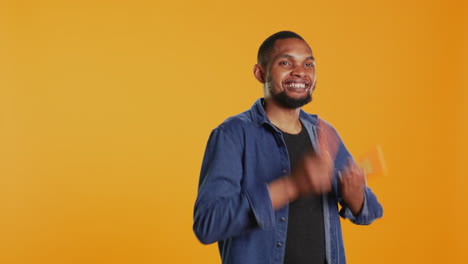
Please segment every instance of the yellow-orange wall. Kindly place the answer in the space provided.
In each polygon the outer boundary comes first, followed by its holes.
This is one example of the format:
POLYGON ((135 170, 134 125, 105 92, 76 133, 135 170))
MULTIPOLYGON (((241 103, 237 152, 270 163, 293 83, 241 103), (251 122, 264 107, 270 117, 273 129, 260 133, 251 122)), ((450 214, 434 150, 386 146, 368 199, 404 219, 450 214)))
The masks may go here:
POLYGON ((468 205, 466 165, 468 102, 467 8, 461 1, 369 0, 347 1, 308 0, 288 1, 161 1, 85 1, 5 1, 0 2, 0 264, 58 263, 219 263, 216 245, 202 246, 192 233, 192 213, 202 155, 210 131, 227 117, 246 110, 263 92, 251 72, 258 46, 269 34, 286 29, 296 31, 309 42, 317 59, 318 83, 313 103, 305 107, 306 111, 317 113, 336 126, 352 153, 359 155, 378 143, 383 147, 389 171, 387 176, 368 180, 384 206, 384 218, 367 227, 355 226, 343 221, 348 263, 465 263, 467 256, 467 227, 468 205))

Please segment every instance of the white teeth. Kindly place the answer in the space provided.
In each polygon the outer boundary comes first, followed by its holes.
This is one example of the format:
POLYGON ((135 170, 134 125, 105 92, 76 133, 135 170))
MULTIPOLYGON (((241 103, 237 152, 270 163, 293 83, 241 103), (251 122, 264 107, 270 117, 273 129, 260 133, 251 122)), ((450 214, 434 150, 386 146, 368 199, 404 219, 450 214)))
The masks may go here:
POLYGON ((306 86, 306 84, 302 83, 291 83, 286 85, 288 86, 286 87, 293 88, 305 88, 306 86))

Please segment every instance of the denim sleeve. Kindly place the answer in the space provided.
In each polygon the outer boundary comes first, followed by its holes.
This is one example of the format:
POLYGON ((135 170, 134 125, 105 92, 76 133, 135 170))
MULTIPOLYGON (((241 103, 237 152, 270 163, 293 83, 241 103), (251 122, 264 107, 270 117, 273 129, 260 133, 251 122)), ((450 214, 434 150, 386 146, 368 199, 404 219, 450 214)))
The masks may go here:
POLYGON ((355 224, 362 225, 367 225, 372 223, 376 219, 382 217, 383 213, 383 209, 381 205, 369 187, 366 187, 364 194, 365 197, 363 206, 360 213, 356 217, 344 203, 340 211, 341 216, 348 219, 355 224))
POLYGON ((221 128, 217 128, 210 135, 203 160, 197 197, 194 210, 194 222, 193 229, 198 239, 204 244, 208 244, 242 234, 256 228, 270 228, 273 224, 274 214, 269 195, 267 184, 261 184, 250 189, 242 186, 243 174, 243 152, 241 146, 235 138, 221 128))
MULTIPOLYGON (((335 182, 334 187, 336 196, 338 201, 342 207, 339 212, 341 217, 349 219, 352 223, 360 225, 366 225, 370 224, 375 220, 383 216, 383 209, 377 198, 370 188, 366 186, 364 193, 364 199, 363 206, 360 213, 358 215, 354 215, 348 207, 342 198, 340 192, 338 176, 335 176, 335 182)), ((335 161, 335 166, 336 170, 341 170, 345 167, 348 160, 353 158, 344 145, 341 141, 337 157, 335 161)))

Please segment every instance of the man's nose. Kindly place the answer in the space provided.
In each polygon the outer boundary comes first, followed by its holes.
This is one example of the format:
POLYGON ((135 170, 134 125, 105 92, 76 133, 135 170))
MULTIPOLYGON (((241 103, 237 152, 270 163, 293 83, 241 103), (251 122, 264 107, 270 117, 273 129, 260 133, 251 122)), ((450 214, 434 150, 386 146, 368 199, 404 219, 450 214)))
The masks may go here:
POLYGON ((302 77, 306 75, 306 71, 303 65, 297 65, 292 69, 294 70, 290 73, 295 76, 302 77))

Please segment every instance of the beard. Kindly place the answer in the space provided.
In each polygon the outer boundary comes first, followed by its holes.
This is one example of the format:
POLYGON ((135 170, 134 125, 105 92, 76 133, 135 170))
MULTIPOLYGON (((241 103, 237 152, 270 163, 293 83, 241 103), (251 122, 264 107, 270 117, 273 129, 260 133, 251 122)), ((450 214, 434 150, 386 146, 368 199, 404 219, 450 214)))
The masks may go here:
MULTIPOLYGON (((287 94, 284 90, 278 93, 274 93, 272 90, 271 86, 268 86, 269 91, 272 98, 286 108, 291 109, 296 109, 301 107, 307 104, 312 101, 312 96, 310 91, 306 96, 299 98, 293 98, 288 95, 287 94)), ((313 92, 315 87, 315 85, 311 88, 313 92)))

